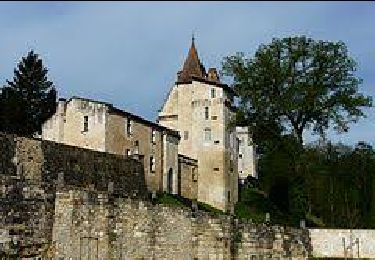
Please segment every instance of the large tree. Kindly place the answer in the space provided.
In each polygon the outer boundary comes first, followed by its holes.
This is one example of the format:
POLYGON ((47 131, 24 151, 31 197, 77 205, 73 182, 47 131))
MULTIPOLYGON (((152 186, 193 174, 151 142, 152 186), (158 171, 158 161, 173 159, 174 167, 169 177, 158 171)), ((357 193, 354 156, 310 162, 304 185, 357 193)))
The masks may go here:
POLYGON ((14 76, 12 81, 7 81, 8 85, 4 86, 1 93, 1 107, 0 130, 26 136, 31 136, 41 131, 42 125, 48 118, 52 116, 56 109, 56 91, 52 82, 47 79, 47 74, 48 70, 44 66, 40 57, 31 50, 26 57, 22 58, 14 72, 14 76))
POLYGON ((365 116, 361 108, 372 106, 372 99, 357 92, 362 80, 355 75, 357 64, 348 54, 347 46, 342 42, 317 41, 302 36, 275 39, 269 45, 261 45, 253 58, 248 58, 242 53, 227 57, 223 60, 223 74, 233 77, 234 89, 239 98, 239 111, 237 115, 237 121, 252 128, 255 141, 259 143, 265 140, 277 138, 288 132, 293 134, 301 145, 303 142, 303 133, 306 129, 310 129, 315 133, 323 135, 331 125, 338 131, 347 131, 349 123, 358 121, 358 119, 365 116))

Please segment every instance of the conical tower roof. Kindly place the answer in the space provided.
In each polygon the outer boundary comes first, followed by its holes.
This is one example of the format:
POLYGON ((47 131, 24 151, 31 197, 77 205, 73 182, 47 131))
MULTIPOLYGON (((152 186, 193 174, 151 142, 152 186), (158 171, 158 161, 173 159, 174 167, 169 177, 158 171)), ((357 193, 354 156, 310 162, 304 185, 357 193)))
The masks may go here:
POLYGON ((191 81, 193 77, 195 77, 201 79, 206 79, 207 75, 205 69, 200 60, 198 54, 195 44, 194 35, 193 37, 191 46, 189 50, 188 55, 184 63, 183 68, 178 74, 178 82, 186 82, 191 81))

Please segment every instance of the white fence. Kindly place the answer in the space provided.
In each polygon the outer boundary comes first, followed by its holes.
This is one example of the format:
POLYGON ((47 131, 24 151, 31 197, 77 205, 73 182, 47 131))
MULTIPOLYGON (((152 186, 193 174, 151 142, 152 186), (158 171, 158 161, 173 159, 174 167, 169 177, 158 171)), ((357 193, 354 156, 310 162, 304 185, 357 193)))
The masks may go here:
POLYGON ((375 230, 353 229, 309 229, 310 236, 313 249, 313 257, 331 257, 354 258, 368 258, 375 259, 375 230))

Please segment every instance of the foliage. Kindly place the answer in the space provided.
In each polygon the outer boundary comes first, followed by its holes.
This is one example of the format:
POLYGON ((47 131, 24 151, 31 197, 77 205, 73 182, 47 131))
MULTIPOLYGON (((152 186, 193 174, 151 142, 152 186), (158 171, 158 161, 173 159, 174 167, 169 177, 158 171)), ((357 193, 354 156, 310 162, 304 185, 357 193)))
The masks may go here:
POLYGON ((270 213, 270 217, 271 223, 283 223, 288 222, 285 215, 281 212, 277 206, 260 191, 258 189, 249 187, 243 187, 240 191, 240 201, 236 204, 235 209, 235 215, 240 218, 247 219, 251 219, 255 223, 264 223, 266 219, 266 213, 270 213))
POLYGON ((237 210, 241 215, 262 214, 265 209, 259 203, 274 205, 286 218, 282 221, 298 225, 300 219, 306 219, 309 225, 349 228, 360 227, 373 227, 375 222, 375 195, 374 150, 366 144, 360 144, 354 148, 323 143, 313 146, 303 146, 303 133, 308 129, 324 138, 327 130, 331 126, 339 132, 348 131, 350 123, 356 122, 365 115, 361 109, 372 106, 372 98, 359 93, 358 89, 362 81, 356 74, 357 65, 353 58, 349 56, 346 45, 342 42, 317 41, 303 36, 274 39, 269 45, 261 45, 253 57, 249 58, 242 53, 224 58, 222 74, 233 78, 233 88, 239 99, 237 113, 231 125, 249 126, 259 157, 258 168, 260 187, 268 196, 269 203, 262 198, 253 194, 257 201, 240 201, 237 210))
POLYGON ((375 152, 372 147, 364 143, 360 143, 353 148, 339 144, 335 145, 329 143, 308 146, 298 152, 293 159, 284 152, 285 146, 277 147, 263 156, 259 163, 260 186, 269 196, 270 200, 285 214, 287 214, 294 224, 298 224, 299 219, 306 219, 311 226, 324 226, 336 228, 369 228, 374 227, 375 199, 375 152))
POLYGON ((185 204, 184 201, 183 201, 178 197, 172 194, 164 193, 162 193, 157 196, 155 202, 158 204, 162 204, 171 206, 184 207, 186 206, 186 202, 185 204))
MULTIPOLYGON (((163 192, 165 193, 158 194, 158 195, 155 200, 155 203, 160 204, 179 207, 191 207, 193 202, 192 200, 174 194, 170 194, 163 192)), ((198 209, 209 213, 216 216, 225 214, 224 212, 205 203, 198 201, 197 204, 198 209)))
POLYGON ((8 85, 3 87, 1 92, 0 103, 1 110, 0 115, 0 130, 26 136, 32 136, 36 133, 41 131, 42 124, 50 117, 54 114, 56 107, 56 91, 52 82, 47 79, 47 74, 48 70, 44 67, 41 59, 31 50, 27 56, 22 58, 14 72, 13 81, 7 81, 8 85))
POLYGON ((210 205, 203 202, 198 201, 197 203, 198 209, 209 213, 212 215, 218 216, 216 215, 222 215, 226 214, 225 212, 214 207, 210 206, 210 205))
POLYGON ((268 45, 261 45, 253 58, 246 58, 242 52, 232 56, 226 57, 223 62, 223 74, 232 77, 234 89, 239 98, 239 110, 235 120, 240 124, 251 126, 254 142, 262 146, 279 139, 282 134, 286 133, 293 134, 301 145, 303 141, 302 136, 304 130, 311 129, 316 133, 323 135, 331 123, 337 131, 347 131, 349 122, 357 122, 360 118, 365 116, 360 107, 372 107, 372 99, 357 92, 362 80, 355 75, 357 64, 348 54, 347 46, 342 42, 317 41, 304 36, 275 39, 268 45))

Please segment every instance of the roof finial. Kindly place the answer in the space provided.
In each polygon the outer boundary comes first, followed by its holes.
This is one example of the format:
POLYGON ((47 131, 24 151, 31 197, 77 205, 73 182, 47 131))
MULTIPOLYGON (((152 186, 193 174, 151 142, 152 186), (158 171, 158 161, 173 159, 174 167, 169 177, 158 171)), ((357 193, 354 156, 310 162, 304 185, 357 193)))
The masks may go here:
POLYGON ((195 42, 195 35, 193 30, 192 35, 192 43, 194 46, 195 42))

